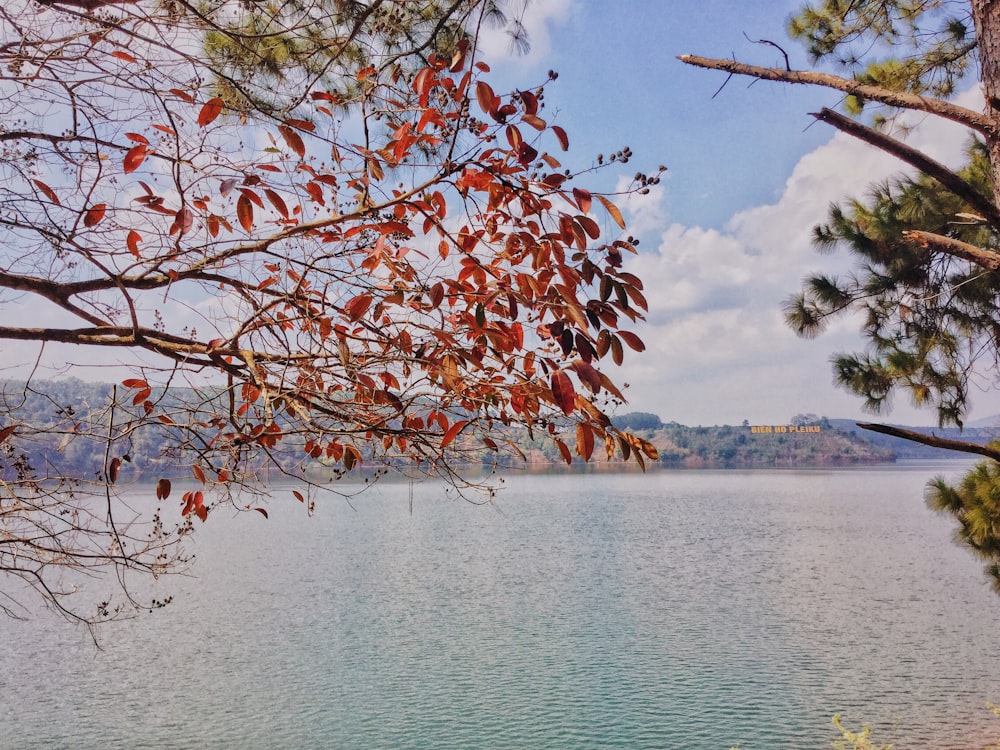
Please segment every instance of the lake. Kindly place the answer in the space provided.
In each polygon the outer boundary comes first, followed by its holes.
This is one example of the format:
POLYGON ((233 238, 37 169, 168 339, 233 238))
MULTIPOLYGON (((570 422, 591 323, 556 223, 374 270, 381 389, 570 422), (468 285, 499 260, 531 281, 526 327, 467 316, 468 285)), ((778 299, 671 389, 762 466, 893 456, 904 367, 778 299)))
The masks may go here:
POLYGON ((30 622, 0 620, 0 748, 713 748, 827 748, 836 736, 829 719, 839 711, 850 728, 870 723, 877 739, 900 748, 971 748, 1000 739, 1000 721, 985 708, 988 701, 1000 702, 999 602, 971 554, 951 542, 953 523, 924 507, 922 489, 932 474, 959 475, 969 463, 943 462, 835 470, 653 471, 647 474, 509 474, 494 505, 475 506, 447 495, 439 484, 382 483, 354 501, 320 500, 311 519, 287 489, 276 489, 268 520, 255 513, 213 518, 194 536, 194 577, 160 581, 156 591, 176 598, 166 609, 100 629, 100 652, 84 631, 43 612, 30 622))

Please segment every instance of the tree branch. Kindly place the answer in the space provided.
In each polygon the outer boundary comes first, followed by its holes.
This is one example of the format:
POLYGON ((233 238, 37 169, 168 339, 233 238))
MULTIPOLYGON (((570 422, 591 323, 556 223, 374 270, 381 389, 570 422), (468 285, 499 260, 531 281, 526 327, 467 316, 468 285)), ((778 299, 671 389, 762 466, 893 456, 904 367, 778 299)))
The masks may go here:
POLYGON ((677 58, 686 64, 702 68, 718 70, 738 75, 744 75, 760 79, 789 83, 815 85, 833 89, 890 106, 926 112, 957 122, 992 139, 998 136, 997 122, 981 113, 936 98, 896 91, 829 74, 810 71, 784 70, 750 65, 727 59, 713 59, 690 55, 682 55, 677 58))
POLYGON ((1000 450, 996 450, 986 446, 968 442, 948 439, 882 424, 868 423, 856 423, 860 428, 933 447, 981 455, 1000 462, 1000 450))
POLYGON ((816 119, 831 125, 841 131, 867 143, 897 158, 936 180, 946 188, 965 201, 988 220, 993 228, 1000 231, 1000 211, 994 203, 976 190, 972 185, 940 163, 932 159, 921 152, 891 137, 828 108, 824 108, 818 113, 810 113, 816 119))
POLYGON ((992 272, 1000 271, 1000 253, 973 245, 954 238, 919 230, 909 230, 903 232, 904 238, 917 242, 923 246, 952 256, 961 258, 992 272))

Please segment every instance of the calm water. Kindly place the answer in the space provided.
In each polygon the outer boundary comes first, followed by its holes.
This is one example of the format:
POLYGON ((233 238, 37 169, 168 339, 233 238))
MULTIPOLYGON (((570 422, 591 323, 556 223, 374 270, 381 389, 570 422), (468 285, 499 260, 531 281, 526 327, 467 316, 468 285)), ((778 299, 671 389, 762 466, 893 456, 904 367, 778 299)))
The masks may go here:
POLYGON ((828 748, 834 735, 829 717, 838 710, 852 727, 868 721, 882 741, 904 748, 979 748, 1000 737, 1000 724, 984 706, 1000 700, 999 604, 972 557, 950 542, 951 524, 923 507, 922 485, 937 470, 956 475, 965 464, 828 471, 664 472, 643 475, 510 476, 495 509, 447 499, 438 486, 416 486, 411 500, 407 485, 382 484, 353 505, 330 501, 308 520, 296 501, 274 498, 269 522, 256 514, 209 522, 195 540, 197 577, 160 584, 178 600, 162 612, 104 629, 99 652, 84 633, 44 614, 28 624, 0 619, 0 748, 715 748, 828 748))

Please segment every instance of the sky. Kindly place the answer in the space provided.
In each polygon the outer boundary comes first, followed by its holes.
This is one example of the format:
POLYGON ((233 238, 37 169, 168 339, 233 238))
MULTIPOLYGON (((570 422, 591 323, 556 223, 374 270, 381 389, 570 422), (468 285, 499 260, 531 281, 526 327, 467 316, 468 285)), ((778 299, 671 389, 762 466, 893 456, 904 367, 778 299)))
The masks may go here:
MULTIPOLYGON (((830 203, 851 196, 863 196, 868 184, 905 173, 902 164, 816 121, 808 114, 841 101, 835 91, 734 78, 682 64, 676 56, 687 53, 781 67, 781 52, 753 40, 770 39, 788 52, 793 69, 811 67, 803 51, 785 35, 785 21, 801 2, 770 0, 751 4, 735 0, 665 1, 541 0, 528 6, 525 21, 533 48, 526 57, 512 58, 503 40, 492 36, 484 45, 496 75, 516 88, 539 83, 550 68, 560 75, 546 91, 547 114, 568 130, 572 148, 565 162, 577 169, 628 144, 635 156, 625 168, 610 170, 593 181, 608 190, 625 183, 635 171, 652 172, 662 163, 669 171, 650 195, 624 202, 630 234, 640 238, 639 253, 627 267, 643 279, 650 304, 648 320, 636 329, 647 345, 645 353, 630 355, 615 382, 629 382, 627 410, 647 411, 683 424, 782 424, 799 414, 872 420, 859 399, 834 385, 829 358, 835 352, 860 351, 864 346, 856 320, 841 319, 815 340, 800 339, 782 322, 781 301, 798 291, 804 276, 820 270, 845 271, 850 267, 846 255, 820 256, 810 247, 810 231, 825 218, 830 203)), ((959 165, 967 137, 958 127, 929 119, 910 122, 917 128, 906 140, 947 164, 959 165)), ((935 413, 913 408, 906 394, 899 394, 881 420, 914 425, 935 423, 935 413)), ((973 420, 1000 412, 998 396, 973 391, 973 420)), ((976 90, 962 94, 965 105, 981 109, 976 90)))

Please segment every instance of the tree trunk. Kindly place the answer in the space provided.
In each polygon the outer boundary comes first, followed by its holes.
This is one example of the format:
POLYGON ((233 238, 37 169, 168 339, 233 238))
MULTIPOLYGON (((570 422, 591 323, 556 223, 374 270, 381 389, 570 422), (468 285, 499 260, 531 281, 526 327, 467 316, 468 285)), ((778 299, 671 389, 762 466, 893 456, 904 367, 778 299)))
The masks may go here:
POLYGON ((980 76, 986 104, 985 113, 994 122, 991 131, 986 137, 989 149, 994 185, 994 201, 1000 207, 1000 3, 995 0, 971 0, 973 19, 975 25, 980 69, 980 76))

